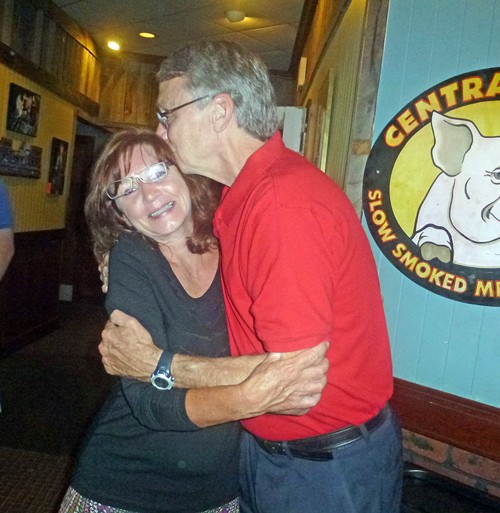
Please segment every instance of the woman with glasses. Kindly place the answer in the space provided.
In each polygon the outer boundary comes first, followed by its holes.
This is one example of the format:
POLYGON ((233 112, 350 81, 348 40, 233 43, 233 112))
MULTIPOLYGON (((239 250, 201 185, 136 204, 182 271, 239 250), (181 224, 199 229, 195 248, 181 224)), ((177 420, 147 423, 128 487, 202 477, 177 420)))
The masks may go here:
MULTIPOLYGON (((106 146, 93 171, 86 206, 86 214, 93 238, 95 254, 99 260, 110 251, 109 279, 106 307, 108 312, 119 309, 138 319, 166 354, 178 353, 215 357, 229 356, 225 313, 218 268, 218 244, 212 232, 212 218, 220 198, 220 185, 204 177, 184 176, 175 165, 171 151, 165 142, 150 131, 132 129, 114 135, 106 146)), ((173 387, 173 379, 167 373, 154 385, 124 378, 118 381, 86 436, 71 483, 60 509, 60 513, 106 512, 179 513, 212 512, 229 513, 238 512, 238 455, 240 431, 238 422, 222 422, 262 413, 262 407, 245 412, 237 401, 239 385, 190 390, 173 387), (229 411, 220 424, 202 429, 203 422, 202 413, 207 394, 218 394, 229 411)), ((251 388, 253 379, 260 379, 258 368, 245 380, 251 388)), ((256 357, 255 366, 263 360, 256 357)))

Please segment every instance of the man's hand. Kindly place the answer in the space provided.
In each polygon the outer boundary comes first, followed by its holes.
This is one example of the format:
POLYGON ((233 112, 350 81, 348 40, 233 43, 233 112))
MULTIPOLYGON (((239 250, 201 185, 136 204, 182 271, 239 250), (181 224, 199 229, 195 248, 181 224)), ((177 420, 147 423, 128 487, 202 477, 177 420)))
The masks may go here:
POLYGON ((148 331, 134 318, 116 309, 111 315, 102 333, 102 340, 99 347, 105 369, 109 374, 129 377, 143 381, 149 381, 151 375, 154 371, 162 352, 154 343, 148 331))
MULTIPOLYGON (((319 402, 322 391, 327 382, 326 374, 330 365, 325 355, 330 343, 324 342, 314 347, 306 350, 287 353, 270 353, 266 355, 257 355, 260 359, 254 369, 240 384, 190 389, 186 397, 186 411, 192 422, 201 427, 206 427, 230 421, 246 419, 268 413, 292 415, 303 415, 319 402)), ((245 357, 221 359, 225 362, 229 360, 237 361, 245 357)))
POLYGON ((329 368, 329 362, 325 355, 330 343, 324 342, 312 348, 291 353, 269 353, 265 359, 242 384, 243 394, 243 399, 246 403, 255 405, 256 414, 267 412, 291 415, 303 415, 319 402, 322 391, 327 382, 327 372, 329 368))

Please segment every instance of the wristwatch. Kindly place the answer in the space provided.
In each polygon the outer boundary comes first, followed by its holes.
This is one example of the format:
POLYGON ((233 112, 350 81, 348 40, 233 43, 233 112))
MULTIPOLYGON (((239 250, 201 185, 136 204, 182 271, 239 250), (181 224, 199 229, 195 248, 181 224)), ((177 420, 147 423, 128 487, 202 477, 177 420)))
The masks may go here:
POLYGON ((174 385, 175 380, 171 373, 170 369, 172 361, 174 354, 165 350, 164 350, 161 355, 155 370, 151 376, 150 381, 154 387, 160 390, 170 390, 174 385))

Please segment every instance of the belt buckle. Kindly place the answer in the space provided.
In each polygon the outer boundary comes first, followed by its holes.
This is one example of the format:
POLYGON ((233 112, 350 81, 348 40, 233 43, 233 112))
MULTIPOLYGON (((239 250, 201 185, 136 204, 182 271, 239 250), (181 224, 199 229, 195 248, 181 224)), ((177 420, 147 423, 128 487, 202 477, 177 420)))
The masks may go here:
POLYGON ((286 450, 282 442, 277 442, 265 440, 262 440, 264 447, 265 450, 269 453, 273 455, 286 455, 286 450))

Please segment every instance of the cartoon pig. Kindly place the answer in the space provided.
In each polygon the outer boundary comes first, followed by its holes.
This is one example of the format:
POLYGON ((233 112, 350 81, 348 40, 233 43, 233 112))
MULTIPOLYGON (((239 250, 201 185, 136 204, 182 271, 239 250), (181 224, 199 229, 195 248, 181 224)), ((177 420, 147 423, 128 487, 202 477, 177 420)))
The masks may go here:
POLYGON ((422 258, 429 261, 436 257, 444 263, 451 262, 464 266, 481 267, 500 267, 500 137, 484 137, 472 121, 450 117, 433 112, 431 122, 435 143, 431 152, 433 162, 441 171, 430 188, 419 209, 412 240, 419 246, 422 258))

